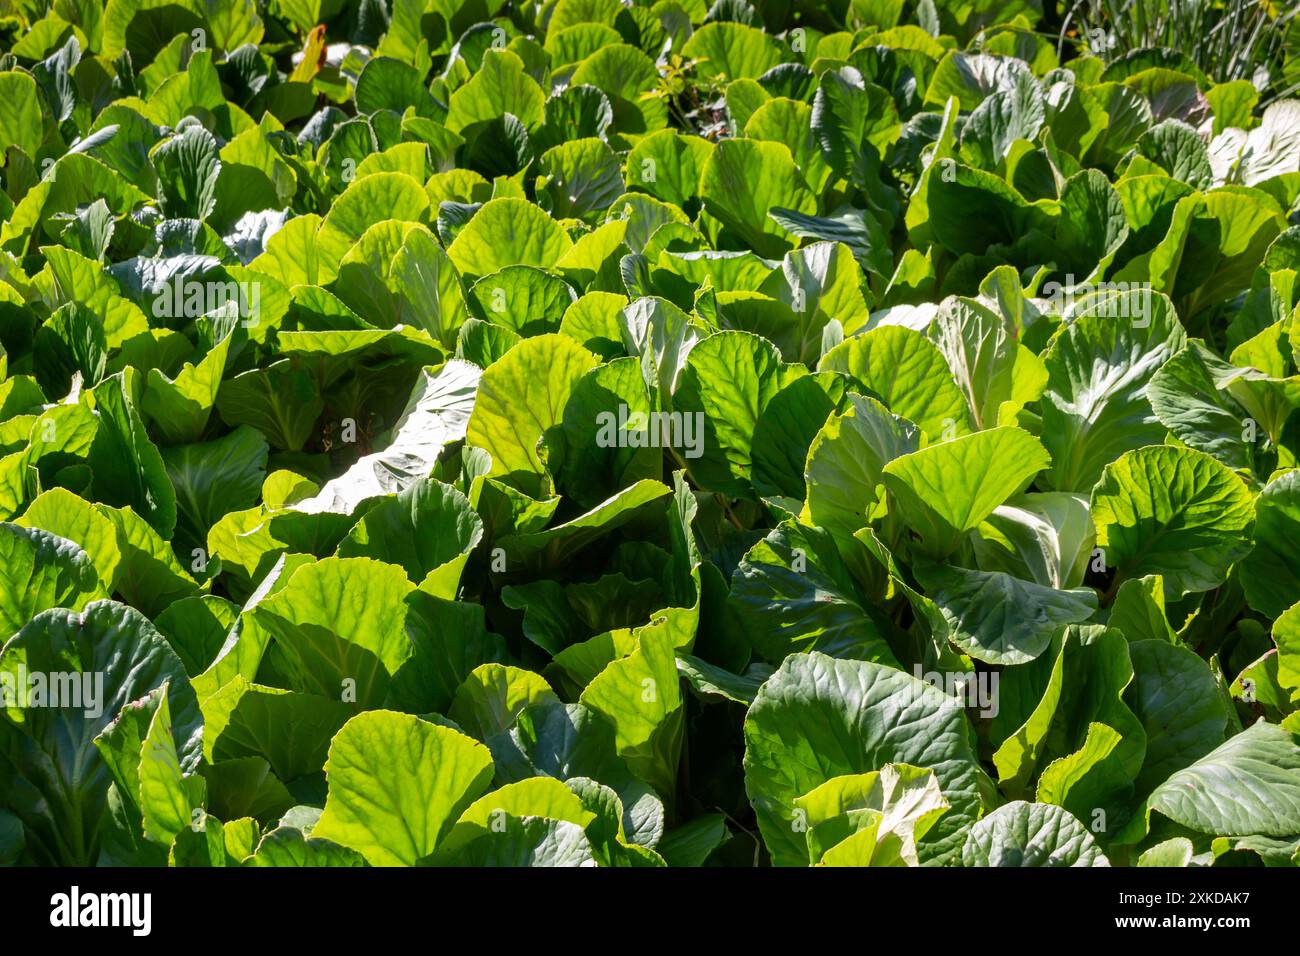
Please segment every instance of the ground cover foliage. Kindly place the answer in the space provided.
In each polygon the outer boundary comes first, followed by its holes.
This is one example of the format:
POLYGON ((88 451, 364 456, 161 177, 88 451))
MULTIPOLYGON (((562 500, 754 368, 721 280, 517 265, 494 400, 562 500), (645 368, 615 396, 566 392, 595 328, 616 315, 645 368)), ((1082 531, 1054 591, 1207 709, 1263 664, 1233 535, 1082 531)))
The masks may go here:
POLYGON ((777 866, 1295 865, 1300 844, 1300 126, 1293 9, 1249 10, 1254 38, 1233 47, 1222 24, 1245 5, 1194 3, 1199 32, 1156 3, 1043 9, 1035 0, 503 2, 488 0, 5 0, 0 18, 0 863, 189 866, 435 865, 777 866))

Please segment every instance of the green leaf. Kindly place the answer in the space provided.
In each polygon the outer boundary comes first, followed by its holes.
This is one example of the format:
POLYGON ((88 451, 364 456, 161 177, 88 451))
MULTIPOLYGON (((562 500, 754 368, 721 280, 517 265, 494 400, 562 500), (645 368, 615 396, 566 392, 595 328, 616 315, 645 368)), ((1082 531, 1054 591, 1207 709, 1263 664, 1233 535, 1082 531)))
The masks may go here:
POLYGON ((1148 807, 1197 832, 1214 835, 1292 837, 1300 833, 1300 748, 1294 736, 1280 727, 1260 721, 1230 739, 1192 765, 1172 775, 1150 795, 1148 807))
POLYGON ((216 401, 237 327, 232 325, 230 331, 211 348, 197 366, 187 362, 174 378, 170 378, 157 369, 150 369, 141 401, 141 407, 169 443, 195 442, 202 434, 216 401))
POLYGON ((825 161, 837 175, 864 189, 871 189, 878 181, 878 156, 887 152, 899 135, 899 118, 894 100, 885 89, 868 81, 853 67, 844 67, 837 70, 827 70, 821 76, 813 102, 811 125, 825 161))
MULTIPOLYGON (((809 452, 832 412, 844 400, 845 378, 835 373, 823 372, 794 379, 772 397, 755 422, 752 452, 752 485, 760 495, 780 494, 797 499, 803 499, 809 492, 804 473, 809 452)), ((816 478, 811 486, 818 489, 822 482, 816 478)), ((858 400, 850 394, 848 401, 858 400)))
POLYGON ((21 790, 14 790, 19 778, 7 775, 3 790, 6 802, 23 820, 30 855, 51 865, 93 865, 98 858, 110 784, 110 771, 93 742, 127 706, 157 688, 166 687, 181 766, 192 771, 200 757, 202 726, 198 707, 181 663, 159 632, 136 610, 113 602, 96 600, 79 612, 55 608, 36 615, 6 644, 0 660, 7 687, 28 690, 30 675, 76 675, 61 706, 7 707, 0 731, 0 752, 23 768, 21 790))
POLYGON ((1247 442, 1244 437, 1250 415, 1225 391, 1221 391, 1215 377, 1237 371, 1220 360, 1194 339, 1163 365, 1152 378, 1145 392, 1153 410, 1164 426, 1186 445, 1209 454, 1234 470, 1251 471, 1253 463, 1253 442, 1247 442))
POLYGON ((958 255, 965 253, 984 255, 991 246, 1010 246, 1035 231, 1048 235, 1052 225, 1047 212, 1041 207, 1030 203, 1010 185, 996 175, 946 159, 940 161, 942 175, 929 178, 928 204, 933 235, 945 248, 958 255))
POLYGON ((179 546, 201 546, 206 543, 209 530, 227 513, 251 507, 257 503, 265 476, 268 448, 264 438, 257 430, 247 426, 241 426, 224 436, 211 441, 167 448, 162 455, 169 479, 177 494, 177 516, 176 539, 179 546))
POLYGON ((1128 452, 1106 468, 1093 492, 1091 508, 1098 532, 1097 541, 1109 565, 1118 567, 1121 574, 1129 578, 1152 574, 1163 575, 1166 596, 1175 599, 1189 593, 1208 590, 1222 584, 1233 562, 1249 553, 1255 521, 1253 497, 1240 479, 1219 462, 1201 452, 1169 446, 1151 446, 1128 452))
POLYGON ((1291 471, 1270 481, 1255 500, 1256 518, 1254 547, 1242 562, 1242 582, 1250 607, 1274 619, 1300 599, 1300 471, 1291 471))
POLYGON ((972 299, 949 298, 940 305, 932 324, 931 336, 948 361, 952 377, 964 393, 970 419, 978 430, 999 424, 1004 404, 1012 403, 1015 384, 1015 367, 1018 356, 1018 330, 999 314, 972 299))
POLYGON ((369 59, 357 78, 354 98, 358 112, 373 113, 386 108, 402 114, 409 106, 415 107, 415 115, 436 118, 437 108, 419 73, 410 65, 389 57, 380 56, 369 59))
POLYGON ((405 597, 413 587, 400 567, 367 558, 328 558, 299 568, 282 588, 260 603, 253 613, 258 623, 274 635, 277 648, 281 649, 295 689, 373 707, 382 704, 393 676, 412 651, 405 633, 405 597))
POLYGON ((697 67, 702 77, 713 80, 728 79, 757 78, 786 59, 788 55, 778 40, 755 27, 736 22, 710 22, 696 29, 682 50, 683 56, 697 60, 697 67))
POLYGON ((1139 793, 1149 792, 1174 773, 1185 768, 1223 743, 1228 718, 1213 675, 1205 662, 1189 649, 1159 640, 1139 640, 1129 646, 1135 676, 1125 696, 1146 731, 1147 747, 1142 770, 1134 784, 1139 793))
POLYGON ((507 267, 492 275, 483 277, 472 288, 470 301, 476 305, 480 314, 493 324, 525 336, 530 336, 558 330, 564 313, 576 298, 571 288, 560 278, 535 267, 518 265, 507 267))
POLYGON ((464 277, 476 278, 492 274, 510 265, 525 265, 546 269, 554 267, 572 247, 572 243, 558 223, 537 206, 516 198, 498 198, 485 203, 459 232, 447 250, 448 257, 464 277))
POLYGON ((261 431, 271 445, 287 451, 300 451, 312 433, 324 405, 316 378, 296 360, 284 359, 264 367, 246 371, 221 384, 216 406, 221 419, 230 426, 250 425, 261 431))
POLYGON ((757 812, 760 831, 776 865, 800 865, 808 860, 803 835, 792 827, 796 799, 836 776, 879 770, 889 763, 904 763, 933 770, 951 807, 918 846, 922 863, 954 862, 967 829, 979 813, 981 771, 971 748, 969 724, 959 703, 927 684, 892 668, 864 661, 835 660, 818 653, 791 655, 761 689, 745 720, 745 788, 757 812))
POLYGON ((530 130, 540 127, 544 120, 545 93, 526 72, 523 61, 510 50, 491 49, 484 52, 481 66, 466 83, 453 93, 449 103, 448 128, 453 132, 460 132, 472 124, 508 114, 516 117, 530 130))
POLYGON ((1186 182, 1198 189, 1206 189, 1212 184, 1213 174, 1205 143, 1192 127, 1177 119, 1169 118, 1151 127, 1140 136, 1137 143, 1138 153, 1157 164, 1176 179, 1186 182))
POLYGON ((933 439, 963 434, 969 430, 966 400, 954 382, 943 353, 920 333, 901 326, 882 326, 844 341, 824 355, 818 369, 844 372, 861 383, 879 398, 889 411, 916 424, 933 439))
POLYGON ((37 497, 15 523, 27 528, 38 529, 77 544, 91 560, 101 584, 109 588, 114 582, 121 557, 115 525, 91 504, 64 488, 52 488, 37 497))
POLYGON ((1050 464, 1049 455, 1037 438, 1017 427, 1003 426, 935 444, 893 459, 883 467, 884 482, 905 520, 919 532, 926 553, 937 558, 952 552, 965 533, 977 527, 1001 504, 1024 488, 1031 479, 1050 464))
POLYGON ((456 858, 458 865, 478 867, 543 867, 548 868, 589 866, 595 863, 594 850, 581 827, 574 823, 537 817, 507 817, 501 829, 490 829, 467 846, 456 858))
POLYGON ((684 711, 671 636, 646 629, 641 633, 635 648, 628 656, 612 662, 591 681, 581 695, 580 702, 610 722, 614 727, 616 748, 634 773, 657 788, 661 795, 672 797, 683 737, 684 711))
POLYGON ((436 369, 423 369, 391 431, 383 448, 361 457, 341 475, 326 482, 317 494, 294 502, 292 510, 306 514, 354 515, 364 500, 398 492, 427 477, 448 445, 465 437, 480 378, 479 369, 468 362, 451 360, 436 369))
POLYGON ((163 215, 171 218, 205 219, 216 208, 216 192, 217 178, 222 168, 217 142, 211 132, 198 124, 186 126, 183 131, 163 141, 152 150, 150 158, 157 172, 162 191, 160 198, 163 215))
POLYGON ((177 559, 174 549, 156 531, 130 508, 114 509, 97 504, 97 511, 114 523, 121 560, 117 568, 111 590, 146 613, 156 616, 172 602, 196 594, 198 585, 177 559))
POLYGON ((729 603, 740 619, 749 642, 767 661, 778 663, 791 653, 815 650, 837 657, 849 657, 894 665, 896 661, 887 641, 892 626, 873 604, 860 593, 830 533, 787 520, 748 551, 733 575, 729 603))
POLYGON ((88 554, 74 542, 49 532, 0 522, 0 552, 6 572, 0 587, 0 632, 12 636, 39 613, 51 608, 63 607, 77 612, 95 599, 106 597, 105 589, 88 554))
POLYGON ((973 111, 987 96, 1000 89, 1011 89, 1018 75, 1023 75, 1028 69, 1027 65, 1012 59, 979 53, 971 54, 952 50, 942 58, 936 67, 925 95, 925 103, 942 105, 949 96, 957 96, 964 111, 973 111))
POLYGON ((1109 627, 1120 630, 1132 642, 1150 639, 1176 644, 1179 640, 1170 623, 1166 609, 1165 592, 1162 579, 1158 574, 1124 581, 1117 591, 1107 623, 1109 627))
POLYGON ((664 202, 683 207, 698 195, 702 170, 714 149, 714 144, 699 136, 685 135, 673 129, 663 129, 639 140, 628 153, 624 175, 629 188, 639 188, 664 202))
POLYGON ((563 334, 552 333, 523 340, 483 373, 468 428, 467 441, 492 455, 491 475, 505 475, 508 480, 526 482, 525 489, 534 487, 535 476, 544 476, 547 470, 538 453, 537 445, 548 430, 562 421, 565 404, 578 380, 597 364, 596 357, 563 334))
POLYGON ((130 507, 164 538, 170 538, 175 527, 177 516, 176 495, 160 453, 148 436, 136 405, 137 373, 132 368, 105 380, 91 392, 100 422, 86 460, 93 474, 93 487, 97 501, 116 507, 130 507))
POLYGON ((497 781, 503 784, 543 775, 566 781, 579 777, 589 777, 613 789, 623 804, 623 825, 630 841, 645 846, 653 846, 663 834, 665 807, 649 786, 631 773, 626 762, 616 753, 613 726, 581 704, 551 704, 527 709, 520 714, 513 730, 488 740, 496 767, 497 781))
POLYGON ((473 737, 483 740, 509 730, 520 711, 529 706, 560 702, 543 678, 533 672, 497 663, 488 663, 477 666, 457 689, 447 715, 473 737))
POLYGON ((214 762, 256 757, 264 759, 281 780, 290 782, 323 769, 331 739, 353 713, 352 708, 341 701, 252 684, 237 675, 218 692, 202 702, 205 719, 205 755, 214 762))
POLYGON ((548 99, 545 105, 546 123, 537 135, 538 146, 543 149, 577 138, 605 138, 614 120, 613 106, 605 93, 593 86, 583 84, 568 87, 548 99))
POLYGON ((626 43, 617 43, 601 47, 584 59, 573 72, 569 83, 573 86, 589 85, 600 89, 609 97, 614 116, 614 129, 630 134, 643 134, 664 128, 669 120, 666 104, 655 88, 659 81, 657 69, 653 60, 639 49, 626 43))
POLYGON ((736 496, 747 495, 752 467, 752 447, 755 424, 769 400, 803 370, 782 364, 779 353, 768 341, 752 333, 723 331, 703 339, 690 351, 673 395, 673 405, 682 418, 679 441, 670 433, 669 440, 692 474, 704 487, 736 496))
POLYGON ((805 816, 810 862, 819 865, 844 866, 919 866, 917 844, 950 807, 940 788, 933 770, 888 763, 881 771, 835 777, 794 801, 796 806, 805 816))
POLYGON ((784 254, 793 245, 786 230, 767 215, 775 206, 809 214, 817 212, 817 203, 796 166, 789 148, 783 144, 749 139, 727 139, 720 142, 705 162, 701 175, 699 193, 705 209, 722 224, 737 242, 762 256, 774 258, 784 254))
POLYGON ((312 832, 313 838, 330 840, 361 853, 370 864, 378 866, 413 865, 431 854, 469 804, 486 789, 492 777, 493 762, 485 746, 464 735, 409 715, 380 710, 363 713, 349 721, 333 739, 326 768, 329 790, 324 811, 312 832))
POLYGON ((352 246, 374 225, 386 220, 416 223, 425 221, 429 214, 429 198, 418 181, 403 172, 378 172, 355 179, 334 203, 320 225, 316 239, 317 253, 331 268, 335 268, 352 246))
POLYGON ((1038 789, 1040 799, 1048 797, 1072 812, 1089 817, 1098 807, 1106 812, 1107 829, 1113 832, 1122 821, 1131 803, 1133 780, 1139 773, 1146 745, 1144 727, 1121 697, 1134 676, 1126 639, 1116 631, 1094 627, 1069 627, 1051 650, 1030 664, 1003 672, 999 690, 999 711, 990 727, 992 738, 1001 742, 992 756, 1003 790, 1013 796, 1032 793, 1031 781, 1041 773, 1038 789))
POLYGON ((1293 606, 1275 620, 1273 627, 1273 639, 1278 649, 1277 678, 1280 684, 1289 690, 1293 699, 1300 695, 1300 630, 1297 626, 1300 622, 1300 612, 1293 606))
POLYGON ((392 261, 389 284, 402 298, 407 323, 424 329, 437 341, 449 348, 466 316, 464 295, 457 272, 447 254, 427 229, 417 228, 407 232, 401 248, 392 261))
POLYGON ((1179 837, 1164 841, 1146 850, 1140 855, 1137 865, 1141 867, 1186 867, 1191 865, 1195 847, 1189 838, 1179 837))
POLYGON ((1185 342, 1185 334, 1167 298, 1145 292, 1103 295, 1082 299, 1075 309, 1078 314, 1044 355, 1050 379, 1042 401, 1043 441, 1054 461, 1044 480, 1057 490, 1087 492, 1101 475, 1103 468, 1126 451, 1162 441, 1166 430, 1152 410, 1144 390, 1154 374, 1185 342))
POLYGON ((656 848, 670 867, 702 866, 713 852, 728 841, 731 836, 723 814, 703 814, 680 826, 667 832, 656 848))
POLYGON ((1034 492, 1012 498, 998 508, 978 527, 972 542, 979 568, 986 571, 1000 571, 1053 588, 1074 589, 1082 583, 1092 557, 1095 533, 1087 499, 1084 495, 1056 492, 1034 492))
POLYGON ((239 608, 230 601, 216 595, 206 594, 182 599, 171 604, 155 618, 155 625, 168 641, 181 659, 188 674, 192 677, 201 673, 212 663, 223 646, 238 616, 239 608))
POLYGON ((165 692, 159 695, 159 700, 142 743, 139 768, 139 804, 142 816, 145 838, 165 846, 170 845, 179 833, 193 825, 194 800, 183 774, 172 730, 168 699, 165 692))
POLYGON ((29 73, 13 69, 0 74, 0 131, 0 156, 12 146, 20 149, 30 157, 35 157, 44 139, 40 104, 36 84, 29 73))
POLYGON ((505 661, 507 655, 505 643, 501 637, 487 631, 482 606, 467 602, 455 602, 436 597, 423 590, 415 590, 407 594, 405 628, 412 647, 411 654, 394 675, 391 690, 391 702, 403 710, 419 713, 446 712, 456 690, 475 668, 482 664, 505 661))
POLYGON ((663 449, 652 443, 651 416, 658 404, 637 359, 622 357, 598 366, 585 374, 574 387, 565 406, 562 424, 565 452, 559 483, 576 502, 588 507, 606 499, 618 489, 640 479, 659 479, 662 474, 663 449), (645 418, 634 417, 634 413, 641 413, 645 418), (637 427, 643 420, 646 428, 637 427))
POLYGON ((257 867, 315 867, 328 866, 361 867, 366 865, 366 858, 361 854, 330 840, 306 835, 303 830, 293 827, 281 826, 266 834, 257 846, 256 852, 246 865, 257 867))
POLYGON ((468 500, 455 488, 430 479, 419 479, 394 496, 383 499, 371 507, 339 545, 339 557, 369 557, 403 566, 412 582, 441 597, 454 598, 465 562, 484 534, 482 521, 470 507, 468 500))
POLYGON ((1109 862, 1091 835, 1077 819, 1058 806, 1017 801, 999 808, 972 827, 962 852, 962 864, 969 867, 984 866, 1015 867, 1110 866, 1109 862))
POLYGON ((1276 100, 1265 109, 1259 122, 1246 136, 1238 175, 1242 183, 1248 186, 1258 185, 1280 175, 1297 171, 1294 153, 1296 146, 1300 144, 1300 114, 1291 100, 1276 100))
POLYGON ((572 218, 589 219, 604 213, 625 190, 619 158, 602 139, 592 137, 572 140, 547 150, 539 159, 544 184, 544 195, 549 200, 550 212, 562 219, 572 218))
POLYGON ((105 375, 108 351, 103 323, 90 308, 75 301, 62 306, 37 330, 34 343, 35 367, 39 384, 46 394, 59 396, 68 394, 75 374, 88 388, 97 385, 105 375))
POLYGON ((500 538, 499 543, 508 570, 554 567, 567 561, 576 552, 634 520, 661 511, 664 501, 670 494, 670 489, 661 482, 644 478, 570 521, 539 531, 511 535, 500 538))
MULTIPOLYGON (((565 822, 585 830, 595 821, 596 815, 585 807, 582 799, 574 790, 554 778, 539 776, 507 784, 479 798, 464 811, 440 846, 434 862, 455 860, 466 848, 485 837, 501 843, 514 843, 510 836, 523 836, 517 832, 509 836, 491 838, 492 833, 506 834, 511 823, 522 823, 525 831, 530 830, 529 818, 540 818, 549 822, 565 822)), ((552 865, 534 860, 531 865, 552 865)), ((485 848, 477 848, 472 854, 483 852, 485 848)))
POLYGON ((938 605, 950 627, 947 638, 975 659, 995 664, 1023 664, 1039 656, 1049 645, 1053 636, 1065 626, 1086 621, 1097 610, 1097 595, 1091 588, 1061 590, 1022 580, 1000 571, 989 572, 918 563, 915 572, 928 597, 938 605))

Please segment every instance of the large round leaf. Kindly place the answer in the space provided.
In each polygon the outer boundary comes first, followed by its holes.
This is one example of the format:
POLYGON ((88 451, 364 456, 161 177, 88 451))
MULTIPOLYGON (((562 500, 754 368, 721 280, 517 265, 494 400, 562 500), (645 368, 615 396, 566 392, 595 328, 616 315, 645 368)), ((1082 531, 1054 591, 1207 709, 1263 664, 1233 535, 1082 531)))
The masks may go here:
POLYGON ((914 423, 933 438, 969 432, 967 405, 941 351, 920 333, 902 326, 882 326, 840 343, 822 358, 819 369, 844 372, 859 381, 877 395, 890 411, 914 423))
POLYGON ((1127 450, 1162 442, 1165 430, 1146 397, 1145 388, 1154 374, 1184 343, 1186 336, 1168 299, 1146 291, 1123 295, 1102 296, 1079 303, 1080 317, 1074 319, 1044 355, 1050 379, 1042 400, 1043 441, 1054 460, 1045 480, 1056 490, 1087 492, 1100 476, 1103 468, 1127 450))
POLYGON ((980 571, 951 566, 918 564, 915 570, 919 582, 925 587, 927 596, 939 606, 949 626, 948 638, 976 659, 995 664, 1023 664, 1035 658, 1047 648, 1053 635, 1067 625, 1086 621, 1097 609, 1097 596, 1091 588, 1060 590, 1020 579, 1001 571, 980 571))
POLYGON ((7 638, 19 630, 38 613, 54 607, 66 607, 77 611, 93 599, 107 596, 89 555, 76 543, 52 533, 5 522, 0 524, 0 560, 6 571, 0 582, 0 632, 7 638))
POLYGON ((549 333, 521 341, 483 373, 466 437, 470 443, 487 451, 492 457, 492 475, 541 476, 547 468, 538 453, 537 445, 547 430, 562 422, 565 406, 577 382, 597 364, 596 357, 562 333, 549 333))
POLYGON ((465 735, 406 714, 382 710, 363 713, 347 722, 333 739, 326 768, 329 787, 325 808, 311 835, 332 841, 360 852, 374 866, 412 865, 429 856, 469 804, 488 788, 494 765, 486 747, 465 735))
POLYGON ((935 444, 896 458, 883 466, 884 481, 903 519, 920 533, 926 553, 937 558, 951 553, 965 533, 975 528, 1007 499, 1023 490, 1030 480, 1050 463, 1049 456, 1038 439, 1018 427, 1003 426, 935 444))
POLYGON ((1169 446, 1150 446, 1128 452, 1106 468, 1092 495, 1092 514, 1098 530, 1097 543, 1104 551, 1108 565, 1115 566, 1125 578, 1163 574, 1167 596, 1172 598, 1213 588, 1224 582, 1232 563, 1249 553, 1256 513, 1250 492, 1240 478, 1212 457, 1194 450, 1169 446))
POLYGON ((452 262, 463 275, 476 278, 492 274, 508 266, 520 264, 546 269, 553 267, 572 247, 572 243, 559 224, 537 206, 519 198, 500 198, 485 203, 455 237, 447 251, 452 262))
POLYGON ((696 447, 679 447, 694 478, 707 488, 740 496, 749 494, 754 430, 761 412, 782 387, 801 372, 801 368, 782 365, 778 351, 768 341, 750 332, 724 331, 704 339, 690 351, 673 397, 677 411, 683 416, 683 439, 695 435, 696 447))
POLYGON ((721 222, 732 235, 733 240, 763 256, 778 258, 793 245, 786 230, 767 215, 774 206, 810 214, 817 212, 817 203, 797 167, 789 148, 783 144, 745 139, 727 139, 718 145, 705 162, 701 176, 700 195, 709 214, 721 222))
POLYGON ((886 640, 892 629, 886 617, 858 589, 830 533, 789 520, 772 531, 748 551, 733 575, 730 603, 745 628, 746 637, 760 656, 776 664, 792 652, 816 650, 838 657, 849 657, 895 664, 895 658, 886 640))
POLYGON ((1066 810, 1058 806, 1018 801, 1002 807, 980 821, 972 828, 962 853, 963 865, 970 867, 1014 867, 1109 866, 1109 862, 1085 827, 1066 810))
POLYGON ((174 737, 181 766, 193 771, 201 754, 203 720, 180 659, 145 617, 134 609, 111 601, 95 601, 80 612, 54 608, 37 615, 5 645, 0 664, 4 686, 20 693, 37 689, 32 679, 41 679, 47 688, 43 706, 34 695, 28 707, 13 699, 0 721, 0 761, 8 765, 0 789, 6 805, 19 814, 27 830, 28 851, 35 860, 52 865, 94 866, 98 858, 110 780, 109 771, 93 741, 114 722, 122 708, 166 684, 174 737))
POLYGON ((776 38, 753 26, 732 22, 709 22, 697 29, 681 51, 683 55, 698 61, 697 68, 705 78, 732 80, 757 78, 787 58, 788 54, 776 38))
POLYGON ((922 862, 952 863, 959 854, 966 830, 979 814, 980 770, 972 749, 971 728, 959 703, 930 685, 893 668, 864 661, 836 660, 816 652, 791 655, 761 688, 745 719, 745 783, 766 845, 776 865, 803 865, 808 861, 804 838, 796 824, 795 799, 837 776, 879 770, 891 762, 932 769, 951 807, 919 845, 922 862))
POLYGON ((1231 836, 1257 835, 1293 838, 1300 834, 1300 743, 1283 728, 1260 721, 1190 766, 1170 776, 1151 796, 1147 805, 1184 826, 1201 833, 1231 836))

